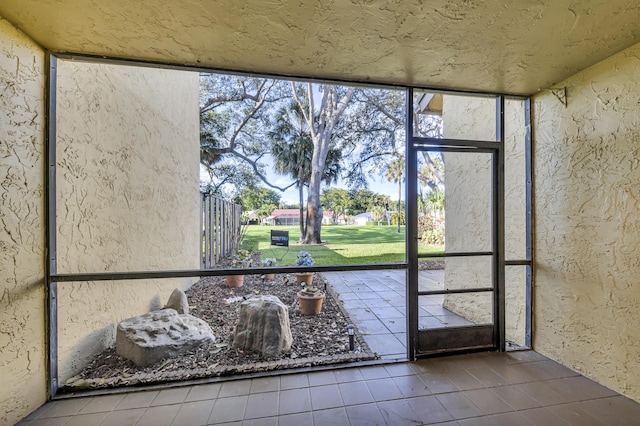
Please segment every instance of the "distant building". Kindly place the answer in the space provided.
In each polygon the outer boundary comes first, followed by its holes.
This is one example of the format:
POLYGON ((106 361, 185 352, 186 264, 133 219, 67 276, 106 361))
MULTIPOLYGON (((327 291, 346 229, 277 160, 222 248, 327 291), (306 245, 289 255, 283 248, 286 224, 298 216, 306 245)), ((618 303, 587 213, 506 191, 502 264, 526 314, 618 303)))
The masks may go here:
MULTIPOLYGON (((263 224, 272 226, 285 225, 299 225, 300 221, 300 209, 275 209, 267 218, 263 219, 263 224)), ((334 223, 332 211, 323 211, 323 217, 322 224, 332 224, 334 223)), ((302 219, 306 221, 306 216, 302 219)))
POLYGON ((372 213, 370 212, 366 212, 354 216, 352 217, 351 222, 356 225, 360 225, 363 226, 367 224, 367 222, 372 221, 372 213))

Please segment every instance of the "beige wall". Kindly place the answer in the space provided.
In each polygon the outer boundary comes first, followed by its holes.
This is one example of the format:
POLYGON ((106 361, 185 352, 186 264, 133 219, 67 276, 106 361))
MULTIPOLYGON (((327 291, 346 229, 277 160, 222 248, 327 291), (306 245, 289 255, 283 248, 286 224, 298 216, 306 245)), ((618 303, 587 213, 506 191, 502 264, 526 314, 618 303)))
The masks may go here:
POLYGON ((0 383, 0 424, 12 424, 46 401, 45 347, 44 228, 44 95, 45 89, 44 52, 28 38, 0 17, 0 383))
MULTIPOLYGON (((198 107, 199 77, 197 72, 180 71, 58 60, 57 122, 57 246, 58 272, 108 272, 199 269, 199 114, 198 107)), ((114 343, 116 325, 120 320, 164 306, 173 288, 186 289, 195 279, 77 283, 59 283, 59 370, 61 383, 76 373, 96 354, 114 343)))
MULTIPOLYGON (((446 252, 454 253, 459 252, 488 251, 492 250, 491 239, 492 216, 491 211, 492 180, 491 153, 444 153, 446 183, 445 188, 445 219, 446 252)), ((444 95, 443 100, 443 137, 476 140, 495 140, 495 99, 486 98, 444 95)), ((445 288, 453 289, 491 286, 492 275, 491 256, 458 258, 446 258, 445 277, 445 288)), ((491 323, 493 314, 492 299, 489 293, 451 295, 445 296, 444 307, 476 323, 491 323)))
POLYGON ((567 106, 547 90, 534 97, 535 187, 535 288, 534 349, 640 402, 640 218, 640 45, 636 45, 559 84, 566 87, 567 106))

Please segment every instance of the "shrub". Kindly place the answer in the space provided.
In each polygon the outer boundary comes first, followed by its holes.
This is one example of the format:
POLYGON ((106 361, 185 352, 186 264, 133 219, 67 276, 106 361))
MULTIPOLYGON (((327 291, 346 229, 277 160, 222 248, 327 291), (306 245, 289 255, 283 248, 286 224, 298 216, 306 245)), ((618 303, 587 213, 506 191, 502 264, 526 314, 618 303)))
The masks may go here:
POLYGON ((418 218, 418 234, 424 244, 440 245, 444 245, 445 241, 445 222, 444 218, 437 215, 425 215, 418 218))

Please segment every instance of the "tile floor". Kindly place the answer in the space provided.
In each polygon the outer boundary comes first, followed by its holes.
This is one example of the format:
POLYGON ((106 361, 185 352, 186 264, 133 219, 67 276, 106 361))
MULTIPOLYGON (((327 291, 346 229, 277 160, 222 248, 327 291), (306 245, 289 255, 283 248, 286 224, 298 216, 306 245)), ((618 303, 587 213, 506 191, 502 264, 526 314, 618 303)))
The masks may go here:
POLYGON ((414 425, 422 424, 461 425, 640 425, 640 405, 532 351, 501 353, 481 353, 372 366, 365 366, 255 378, 245 378, 231 381, 100 396, 92 396, 54 401, 46 404, 21 421, 18 425, 177 425, 181 426, 225 424, 242 425, 414 425))
MULTIPOLYGON (((350 271, 322 273, 334 289, 371 350, 387 360, 397 360, 406 359, 406 290, 404 270, 379 270, 375 271, 350 271)), ((440 295, 419 298, 419 328, 442 328, 473 324, 469 321, 442 307, 444 296, 440 295)), ((444 270, 419 271, 419 290, 440 290, 444 288, 444 270)))

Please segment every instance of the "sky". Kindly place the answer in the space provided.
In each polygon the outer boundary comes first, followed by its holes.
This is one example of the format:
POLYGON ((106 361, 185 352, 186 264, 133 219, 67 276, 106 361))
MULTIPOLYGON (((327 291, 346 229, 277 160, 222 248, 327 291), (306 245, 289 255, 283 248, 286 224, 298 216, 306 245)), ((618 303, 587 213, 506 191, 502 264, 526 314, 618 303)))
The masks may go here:
MULTIPOLYGON (((383 177, 377 181, 369 181, 369 190, 376 193, 390 196, 392 200, 396 201, 398 196, 398 183, 387 182, 383 177)), ((282 195, 282 200, 288 204, 297 204, 299 201, 298 189, 294 187, 280 194, 282 195)), ((275 181, 277 186, 284 185, 291 182, 285 176, 275 181)), ((346 185, 343 185, 339 182, 331 186, 333 188, 339 188, 348 189, 346 185)), ((404 201, 404 184, 403 182, 402 194, 402 198, 404 201)), ((305 196, 306 198, 306 191, 305 196)))
MULTIPOLYGON (((390 196, 391 200, 396 201, 398 196, 398 184, 386 181, 382 175, 378 180, 370 181, 368 190, 376 193, 390 196)), ((282 201, 288 204, 297 204, 299 201, 299 197, 297 188, 293 187, 281 194, 280 192, 282 201)), ((275 185, 283 187, 291 183, 291 180, 284 176, 278 175, 274 173, 269 173, 268 176, 275 185)), ((208 175, 201 165, 200 172, 200 179, 203 183, 208 181, 208 175)), ((348 189, 347 186, 339 182, 331 186, 334 188, 339 188, 348 189)), ((404 200, 404 184, 403 182, 402 191, 402 200, 404 200)), ((306 190, 305 192, 305 200, 306 198, 306 190)))

